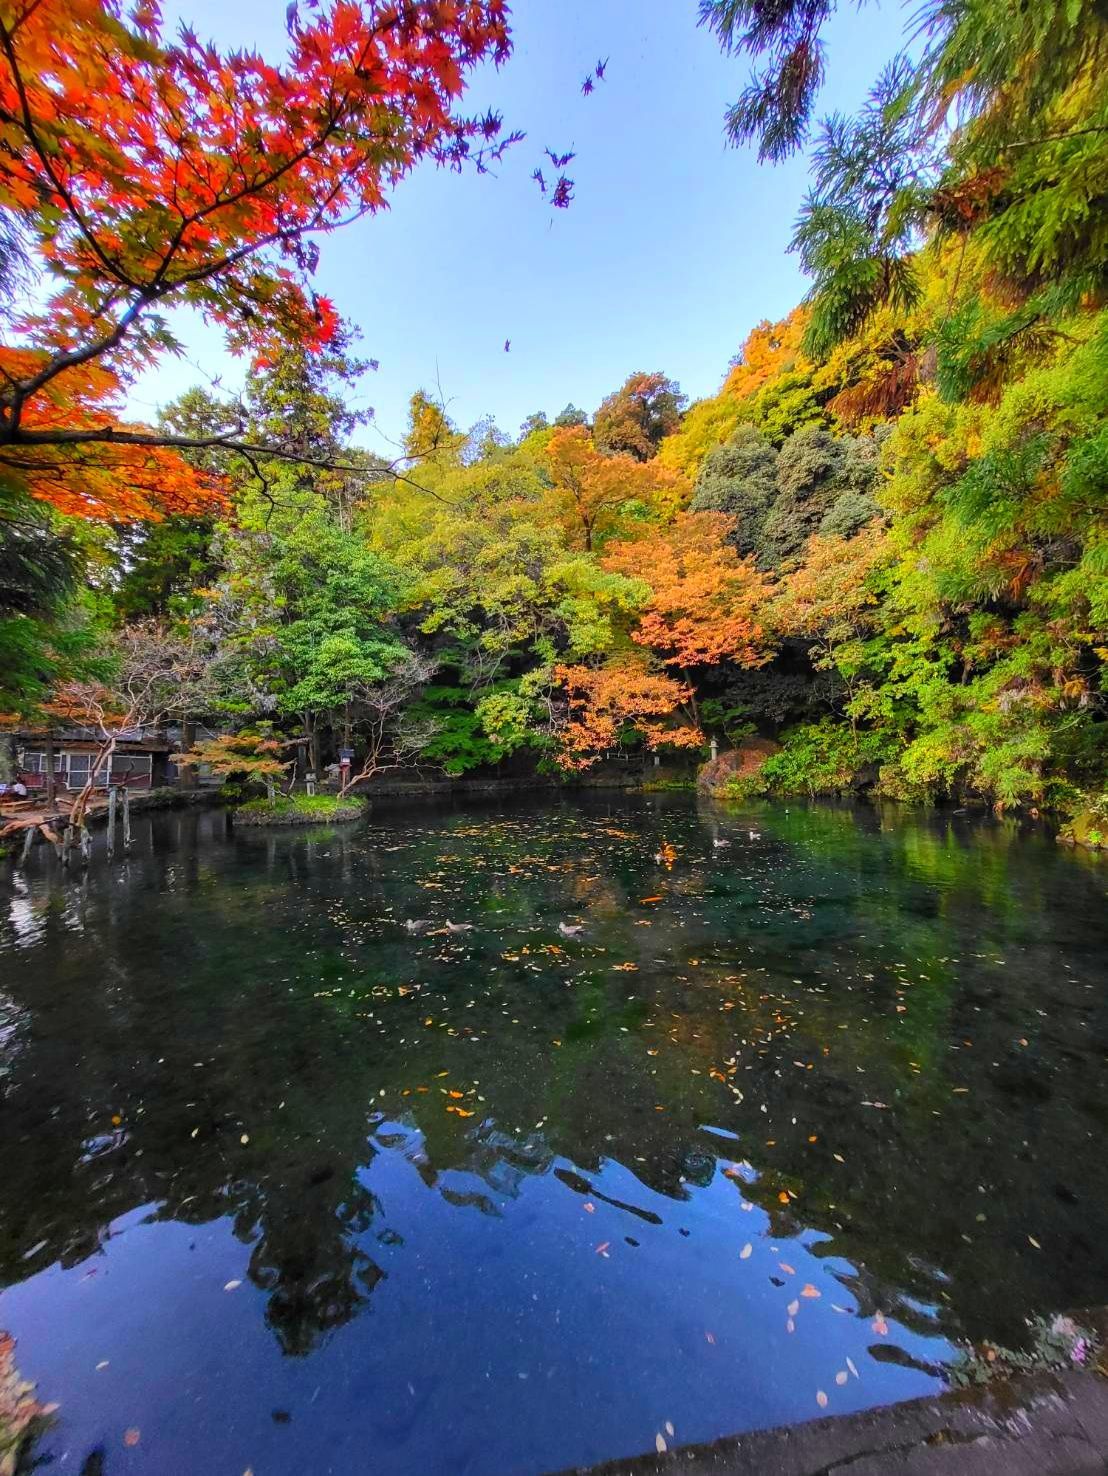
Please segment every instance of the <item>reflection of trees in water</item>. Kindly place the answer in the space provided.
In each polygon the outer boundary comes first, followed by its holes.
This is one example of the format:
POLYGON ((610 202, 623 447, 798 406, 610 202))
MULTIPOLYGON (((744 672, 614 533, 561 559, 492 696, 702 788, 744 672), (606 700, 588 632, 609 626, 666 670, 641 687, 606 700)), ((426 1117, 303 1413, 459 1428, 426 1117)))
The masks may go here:
POLYGON ((1024 948, 1023 975, 1007 979, 952 964, 1008 873, 1010 837, 975 847, 948 828, 908 824, 895 835, 860 834, 852 811, 771 811, 757 820, 766 840, 748 856, 737 838, 725 862, 710 853, 711 824, 648 808, 634 845, 598 825, 584 837, 581 869, 568 866, 575 836, 550 824, 555 869, 526 825, 502 825, 493 849, 482 826, 456 828, 447 844, 475 915, 489 895, 510 911, 498 926, 548 929, 562 952, 507 962, 480 929, 436 971, 432 950, 361 925, 356 945, 322 914, 329 905, 379 907, 383 872, 403 866, 408 890, 389 893, 396 917, 425 915, 429 899, 412 879, 443 869, 444 836, 432 828, 407 852, 366 863, 351 840, 273 839, 193 854, 187 827, 107 889, 88 877, 84 894, 32 897, 36 973, 6 981, 19 1049, 6 1055, 0 1157, 0 1280, 19 1280, 57 1258, 70 1266, 97 1251, 112 1221, 145 1204, 160 1218, 198 1225, 228 1216, 250 1252, 249 1277, 268 1294, 267 1320, 284 1351, 300 1355, 370 1305, 392 1237, 386 1210, 368 1187, 378 1153, 402 1153, 427 1189, 462 1214, 500 1215, 533 1175, 554 1175, 565 1191, 613 1202, 641 1221, 657 1215, 626 1180, 682 1205, 715 1181, 721 1163, 744 1158, 751 1168, 734 1190, 766 1210, 774 1238, 822 1231, 819 1253, 849 1262, 843 1284, 866 1313, 881 1308, 923 1331, 964 1326, 976 1335, 1012 1335, 1025 1311, 1081 1301, 1096 1276, 1108 1281, 1108 1167, 1093 1164, 1086 1146, 1105 1112, 1079 1078, 1097 1018, 1055 1002, 1035 1050, 1014 1044, 1029 1004, 1047 1004, 1060 952, 1032 934, 1045 909, 1057 906, 1058 873, 1019 880, 1020 907, 987 914, 1024 948), (422 969, 420 1002, 344 1000, 338 988, 371 961, 382 982, 422 969), (465 1123, 446 1115, 434 1078, 448 1065, 460 1086, 478 1075, 484 1102, 465 1123), (662 877, 648 859, 664 834, 679 841, 680 870, 666 877, 667 907, 635 911, 662 877), (911 1009, 901 1024, 886 963, 912 961, 911 1009), (412 1029, 444 1008, 483 1044, 412 1029), (589 903, 588 939, 567 946, 555 922, 589 903), (287 981, 307 966, 333 995, 324 1004, 287 981), (744 1037, 736 1075, 741 1103, 715 1078, 744 1037), (629 1170, 618 1193, 605 1190, 606 1163, 629 1170), (964 1078, 973 1095, 955 1116, 950 1089, 964 1078), (702 1122, 735 1131, 730 1143, 700 1132, 702 1122), (1026 1251, 1028 1233, 1053 1247, 1048 1257, 1026 1251), (637 960, 639 972, 612 972, 615 959, 637 960), (813 986, 788 998, 792 974, 813 986), (374 1023, 395 1008, 387 1035, 374 1023), (951 1053, 965 1034, 973 1055, 951 1053))

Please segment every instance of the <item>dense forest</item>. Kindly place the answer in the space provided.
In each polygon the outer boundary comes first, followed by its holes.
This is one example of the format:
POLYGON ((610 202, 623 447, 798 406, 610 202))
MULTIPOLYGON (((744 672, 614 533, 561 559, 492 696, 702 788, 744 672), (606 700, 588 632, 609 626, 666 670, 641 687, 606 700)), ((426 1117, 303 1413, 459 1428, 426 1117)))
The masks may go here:
MULTIPOLYGON (((92 435, 133 363, 166 347, 157 325, 129 364, 118 359, 132 277, 144 311, 161 302, 146 196, 152 181, 114 182, 113 288, 98 237, 47 212, 22 102, 0 89, 0 127, 8 152, 0 229, 10 299, 23 265, 45 252, 60 294, 21 327, 29 346, 5 348, 0 497, 0 707, 12 723, 45 725, 90 708, 118 723, 157 717, 216 731, 189 754, 240 781, 291 780, 353 749, 352 784, 397 767, 461 773, 579 773, 617 751, 693 760, 761 738, 730 778, 730 793, 835 794, 860 789, 908 803, 976 797, 1000 808, 1085 813, 1108 827, 1108 313, 1103 306, 1108 239, 1108 29, 1094 4, 935 6, 920 57, 892 62, 859 117, 816 121, 822 7, 790 0, 766 20, 747 0, 702 0, 702 18, 724 46, 763 65, 727 119, 735 143, 756 142, 767 162, 810 144, 813 178, 793 239, 813 288, 784 320, 754 326, 710 398, 691 404, 664 371, 636 370, 592 411, 546 406, 511 435, 490 421, 461 429, 424 390, 413 395, 403 457, 388 464, 362 450, 352 389, 367 370, 355 330, 280 271, 263 285, 205 268, 235 255, 233 241, 197 237, 177 279, 186 298, 226 322, 250 365, 244 394, 229 400, 197 387, 130 445, 120 433, 92 435), (81 358, 96 313, 115 343, 81 358)), ((494 126, 436 120, 402 163, 494 136, 494 126)), ((487 36, 455 36, 457 47, 499 46, 492 5, 487 36)), ((376 158, 367 198, 403 166, 376 158)), ((238 239, 262 239, 259 222, 234 219, 238 239)), ((149 64, 136 47, 130 77, 149 64)))

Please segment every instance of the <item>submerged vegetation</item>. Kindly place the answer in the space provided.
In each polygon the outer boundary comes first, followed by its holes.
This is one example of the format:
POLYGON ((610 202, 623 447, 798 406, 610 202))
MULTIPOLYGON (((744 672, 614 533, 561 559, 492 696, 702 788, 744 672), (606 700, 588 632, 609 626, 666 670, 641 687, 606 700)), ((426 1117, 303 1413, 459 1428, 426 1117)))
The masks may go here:
MULTIPOLYGON (((487 421, 464 431, 425 393, 414 394, 402 457, 387 465, 359 448, 351 390, 368 366, 355 355, 356 335, 307 284, 315 258, 305 233, 337 224, 340 198, 370 212, 420 157, 482 166, 500 125, 453 113, 463 71, 509 48, 502 6, 427 6, 437 39, 397 15, 372 67, 349 73, 347 29, 382 19, 372 4, 289 21, 308 97, 291 111, 286 74, 265 72, 261 99, 232 117, 203 88, 206 65, 190 34, 164 48, 149 17, 128 30, 93 7, 6 7, 0 129, 9 161, 0 195, 9 268, 37 253, 60 277, 58 294, 15 326, 33 348, 7 348, 0 404, 1 708, 26 725, 96 710, 102 721, 178 720, 190 761, 255 786, 332 771, 344 794, 394 768, 579 772, 623 749, 698 759, 756 736, 781 747, 729 780, 733 792, 836 793, 863 788, 900 801, 977 797, 998 808, 1101 814, 1108 766, 1108 314, 1105 310, 1108 28, 1091 0, 1072 5, 933 7, 921 60, 891 63, 858 119, 830 118, 815 129, 812 186, 793 239, 813 290, 784 320, 752 329, 716 395, 692 405, 664 373, 633 372, 594 412, 534 413, 513 437, 487 421), (149 429, 112 419, 121 385, 173 341, 157 308, 177 299, 201 306, 252 364, 239 400, 192 390, 149 429), (169 167, 195 147, 231 161, 217 200, 178 200, 179 230, 157 214, 169 167), (69 148, 66 178, 37 145, 57 100, 41 73, 50 24, 74 66, 56 125, 69 148), (144 85, 158 60, 209 131, 195 142, 161 132, 170 95, 144 85), (115 100, 109 136, 87 115, 98 86, 115 100), (159 140, 140 171, 128 142, 145 131, 159 140), (199 719, 220 735, 196 745, 199 719)), ((702 18, 726 46, 765 63, 727 119, 732 136, 776 160, 809 139, 822 70, 818 8, 788 0, 768 18, 747 0, 702 0, 702 18)), ((226 63, 240 102, 263 74, 241 56, 226 63)))

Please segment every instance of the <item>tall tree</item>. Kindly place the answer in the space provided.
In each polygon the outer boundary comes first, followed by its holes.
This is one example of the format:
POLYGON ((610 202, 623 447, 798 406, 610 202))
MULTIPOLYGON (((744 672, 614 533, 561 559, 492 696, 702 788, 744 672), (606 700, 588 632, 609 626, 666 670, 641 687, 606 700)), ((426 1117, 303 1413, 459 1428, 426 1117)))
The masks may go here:
POLYGON ((596 446, 584 426, 560 428, 548 442, 547 451, 553 508, 572 545, 590 552, 613 534, 626 528, 628 521, 673 512, 687 501, 690 490, 681 476, 660 465, 642 463, 635 457, 623 454, 604 455, 596 446))
POLYGON ((626 454, 645 462, 656 454, 663 438, 678 429, 687 398, 676 383, 659 372, 651 373, 636 372, 630 376, 621 387, 602 402, 594 417, 593 436, 598 449, 608 454, 626 454))

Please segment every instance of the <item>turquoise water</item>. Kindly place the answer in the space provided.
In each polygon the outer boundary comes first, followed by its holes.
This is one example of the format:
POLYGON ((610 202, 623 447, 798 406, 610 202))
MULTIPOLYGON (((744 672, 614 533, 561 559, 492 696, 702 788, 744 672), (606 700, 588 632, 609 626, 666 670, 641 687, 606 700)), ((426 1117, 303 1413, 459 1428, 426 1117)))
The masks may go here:
POLYGON ((378 809, 365 829, 234 833, 220 812, 146 818, 131 856, 64 883, 44 855, 0 894, 0 1326, 16 1336, 18 1366, 59 1409, 35 1450, 54 1469, 94 1473, 541 1473, 769 1425, 853 1410, 936 1390, 965 1340, 1022 1344, 1027 1316, 1108 1301, 1108 965, 1104 865, 990 820, 797 805, 722 813, 685 796, 592 798, 451 809, 378 809))

